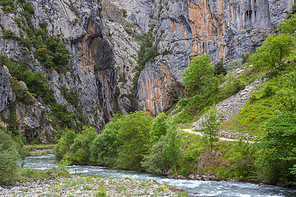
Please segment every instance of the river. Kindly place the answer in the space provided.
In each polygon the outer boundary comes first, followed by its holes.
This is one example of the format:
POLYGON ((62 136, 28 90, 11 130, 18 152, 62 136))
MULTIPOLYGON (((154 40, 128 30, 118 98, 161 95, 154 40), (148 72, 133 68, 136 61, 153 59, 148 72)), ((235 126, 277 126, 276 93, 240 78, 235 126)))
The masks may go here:
MULTIPOLYGON (((283 188, 272 186, 258 186, 257 184, 237 182, 223 181, 203 181, 193 180, 173 179, 169 179, 162 176, 158 176, 150 174, 133 171, 118 170, 114 170, 103 167, 97 166, 85 166, 75 165, 73 166, 69 166, 69 172, 72 174, 82 174, 93 175, 97 174, 106 177, 113 177, 117 178, 128 177, 135 179, 141 179, 154 180, 162 184, 166 184, 174 186, 181 188, 189 192, 188 194, 196 196, 202 196, 225 197, 296 197, 296 190, 294 189, 283 188)), ((38 170, 47 170, 52 168, 56 163, 54 159, 54 155, 50 154, 46 155, 32 156, 27 157, 24 161, 24 168, 30 168, 38 170)))

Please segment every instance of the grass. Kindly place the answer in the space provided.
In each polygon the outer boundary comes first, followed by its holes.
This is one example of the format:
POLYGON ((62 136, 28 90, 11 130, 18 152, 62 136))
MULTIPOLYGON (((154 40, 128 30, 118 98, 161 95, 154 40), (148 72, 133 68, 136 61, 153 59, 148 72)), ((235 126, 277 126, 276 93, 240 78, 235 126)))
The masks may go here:
POLYGON ((51 177, 63 176, 68 177, 69 175, 70 174, 66 171, 62 170, 61 171, 55 170, 50 169, 52 170, 43 171, 39 170, 29 169, 20 168, 17 173, 16 178, 15 176, 15 181, 28 181, 32 180, 45 179, 51 177))
POLYGON ((52 147, 56 145, 54 144, 34 144, 32 145, 24 145, 25 150, 26 149, 39 148, 43 148, 52 147))
POLYGON ((260 136, 262 135, 261 131, 261 127, 266 123, 279 112, 281 111, 282 105, 282 92, 288 92, 287 81, 284 75, 289 73, 295 65, 291 64, 275 76, 274 76, 266 82, 260 85, 257 89, 256 93, 253 93, 250 98, 246 105, 240 110, 240 112, 227 122, 222 125, 220 129, 223 130, 230 130, 234 133, 247 133, 251 135, 260 136), (267 91, 269 86, 270 90, 268 93, 267 91), (266 96, 267 93, 271 94, 266 96))

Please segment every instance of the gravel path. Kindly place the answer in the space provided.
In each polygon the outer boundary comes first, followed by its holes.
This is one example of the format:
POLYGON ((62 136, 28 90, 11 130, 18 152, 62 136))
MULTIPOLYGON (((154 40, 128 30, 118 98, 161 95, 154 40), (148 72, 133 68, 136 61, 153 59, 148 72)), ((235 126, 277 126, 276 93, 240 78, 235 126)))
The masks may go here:
MULTIPOLYGON (((200 132, 193 131, 193 129, 181 129, 184 131, 188 133, 202 136, 204 135, 200 132)), ((219 141, 239 141, 239 139, 231 139, 227 138, 219 137, 219 141)), ((242 140, 245 142, 254 143, 254 141, 250 141, 242 140)))
POLYGON ((17 186, 10 188, 6 188, 0 187, 0 196, 23 196, 27 197, 38 196, 95 196, 162 196, 177 196, 177 193, 172 191, 167 185, 160 185, 154 181, 140 180, 133 180, 129 178, 112 178, 108 177, 88 176, 79 176, 75 175, 70 178, 66 177, 58 177, 54 179, 48 179, 32 181, 21 183, 17 186))

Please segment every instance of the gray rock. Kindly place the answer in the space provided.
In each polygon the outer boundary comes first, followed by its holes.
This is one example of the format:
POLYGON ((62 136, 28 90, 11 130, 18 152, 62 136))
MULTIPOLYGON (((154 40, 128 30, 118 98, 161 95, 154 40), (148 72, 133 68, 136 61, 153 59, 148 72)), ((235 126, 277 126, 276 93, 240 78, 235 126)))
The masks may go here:
POLYGON ((188 179, 196 180, 196 178, 194 174, 190 174, 189 176, 188 174, 188 179))
MULTIPOLYGON (((138 85, 137 98, 140 109, 147 109, 154 114, 165 111, 170 108, 177 98, 184 95, 176 87, 183 83, 183 79, 182 74, 189 63, 195 56, 208 54, 212 60, 213 65, 218 62, 222 58, 226 58, 232 61, 241 61, 242 54, 253 52, 261 45, 261 41, 272 34, 277 24, 284 19, 292 6, 293 2, 290 0, 279 1, 273 0, 247 1, 235 1, 235 3, 229 3, 229 1, 175 1, 163 0, 165 1, 156 2, 152 5, 149 4, 145 5, 145 11, 136 16, 145 17, 143 13, 151 13, 150 18, 150 23, 156 25, 152 32, 158 32, 154 34, 159 42, 157 50, 159 54, 166 49, 172 51, 172 54, 163 55, 158 56, 155 60, 148 62, 138 81, 138 85), (166 78, 156 77, 163 74, 159 68, 164 65, 167 67, 167 77, 168 75, 179 84, 174 83, 167 84, 166 78), (164 88, 154 82, 157 79, 158 84, 166 84, 164 88), (164 91, 164 89, 171 89, 173 91, 164 91)), ((130 21, 138 25, 136 21, 130 21)), ((147 27, 142 29, 147 31, 147 27)))

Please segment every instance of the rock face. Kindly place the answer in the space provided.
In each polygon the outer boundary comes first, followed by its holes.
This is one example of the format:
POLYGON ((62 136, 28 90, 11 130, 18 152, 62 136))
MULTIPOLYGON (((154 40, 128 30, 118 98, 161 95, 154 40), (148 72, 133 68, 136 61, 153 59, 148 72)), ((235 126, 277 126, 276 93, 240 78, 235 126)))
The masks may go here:
POLYGON ((149 110, 151 114, 155 115, 162 112, 167 110, 174 104, 175 100, 183 96, 183 88, 181 84, 173 77, 166 63, 167 62, 163 62, 160 61, 156 62, 149 62, 144 69, 141 74, 139 79, 138 86, 137 91, 138 89, 137 99, 139 103, 140 108, 149 110))
POLYGON ((12 89, 10 85, 10 81, 11 76, 7 67, 3 66, 0 65, 0 113, 9 105, 13 102, 15 101, 15 94, 14 94, 12 89))
MULTIPOLYGON (((67 71, 59 73, 52 69, 46 69, 34 56, 33 52, 24 47, 20 46, 18 40, 9 38, 3 36, 3 29, 0 34, 0 53, 4 54, 10 59, 17 62, 23 62, 29 59, 27 66, 31 71, 43 71, 47 82, 49 84, 48 88, 53 90, 55 98, 58 104, 63 104, 67 105, 67 110, 74 112, 84 117, 86 121, 95 126, 97 130, 101 130, 106 122, 110 121, 114 110, 114 105, 118 105, 114 101, 114 97, 117 85, 117 73, 114 68, 115 62, 114 51, 102 13, 101 1, 84 1, 38 0, 30 1, 35 9, 35 15, 31 18, 34 29, 40 29, 40 23, 47 23, 47 29, 49 36, 54 36, 59 35, 65 43, 71 54, 71 58, 67 66, 67 71), (66 87, 68 91, 72 90, 78 93, 78 106, 72 106, 61 92, 62 87, 66 87)), ((18 123, 18 129, 25 133, 30 133, 35 136, 40 138, 40 141, 47 142, 41 138, 41 133, 47 130, 51 134, 55 132, 48 119, 47 113, 51 112, 50 106, 46 106, 41 98, 37 98, 32 105, 28 106, 21 102, 15 101, 15 96, 9 84, 9 70, 0 65, 0 101, 1 125, 6 126, 11 122, 11 113, 13 113, 18 123)), ((16 36, 20 36, 20 29, 17 24, 13 19, 20 16, 21 8, 17 8, 16 14, 10 13, 6 13, 0 10, 1 18, 0 22, 5 30, 11 30, 16 36)))
MULTIPOLYGON (((273 0, 238 0, 234 1, 226 0, 192 0, 188 1, 180 0, 164 0, 153 3, 150 15, 150 23, 156 25, 153 30, 157 42, 159 55, 165 49, 173 53, 159 57, 154 61, 147 64, 146 67, 151 69, 146 69, 139 79, 138 87, 145 81, 149 81, 148 77, 158 75, 155 72, 159 66, 158 62, 165 62, 171 77, 178 82, 182 83, 182 78, 181 74, 195 56, 208 54, 215 65, 221 58, 227 58, 234 61, 240 61, 242 54, 246 53, 253 52, 260 46, 262 41, 272 33, 278 23, 282 21, 287 15, 293 4, 293 0, 285 0, 281 1, 273 0), (155 70, 150 68, 155 66, 155 70)), ((147 107, 151 111, 160 112, 171 107, 174 102, 164 102, 166 95, 163 94, 156 97, 143 97, 142 95, 149 95, 149 92, 164 92, 161 86, 153 87, 146 83, 147 86, 138 90, 137 97, 140 109, 147 107), (161 110, 155 110, 155 106, 163 106, 158 108, 161 110), (156 103, 153 105, 148 103, 156 103)), ((149 13, 150 7, 141 13, 149 13)), ((143 30, 147 30, 143 25, 139 25, 143 30)), ((164 84, 164 81, 158 81, 159 84, 164 84)), ((168 90, 174 88, 164 87, 168 90)))

